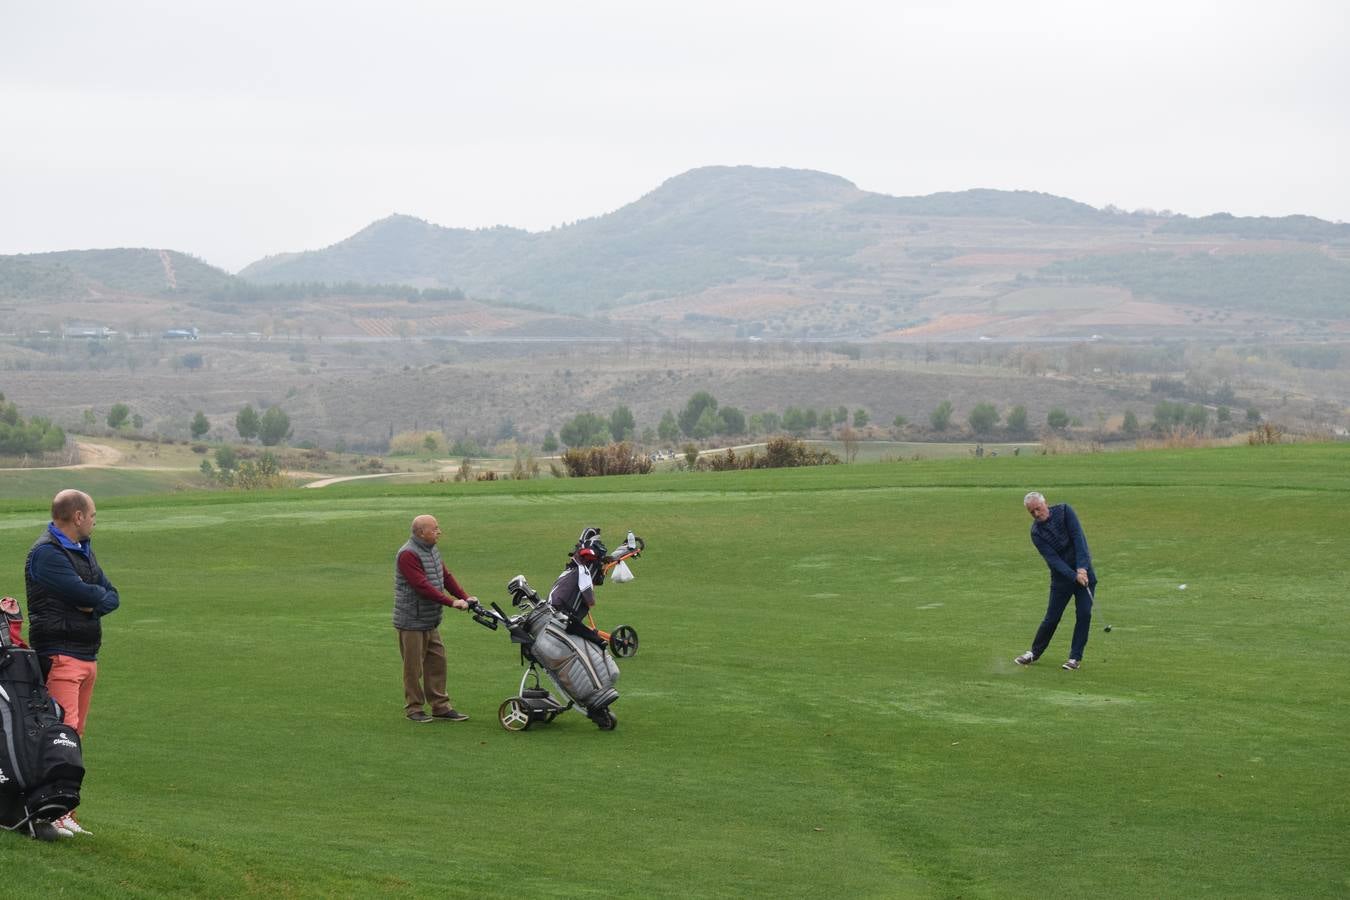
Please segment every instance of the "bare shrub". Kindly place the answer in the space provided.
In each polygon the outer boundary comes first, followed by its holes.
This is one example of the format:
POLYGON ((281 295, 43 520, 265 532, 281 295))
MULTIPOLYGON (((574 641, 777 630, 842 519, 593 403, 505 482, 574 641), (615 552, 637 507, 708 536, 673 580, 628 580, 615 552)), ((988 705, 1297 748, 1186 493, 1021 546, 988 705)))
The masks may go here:
POLYGON ((859 434, 852 427, 845 425, 841 432, 840 437, 842 442, 846 460, 850 463, 855 462, 859 448, 859 434))
POLYGON ((653 463, 649 455, 637 452, 627 441, 597 447, 569 449, 562 456, 562 462, 571 477, 584 477, 610 475, 647 474, 653 470, 653 463))
POLYGON ((1036 451, 1039 455, 1063 455, 1105 452, 1105 445, 1099 440, 1094 439, 1077 441, 1052 434, 1047 434, 1042 439, 1036 451))
POLYGON ((758 454, 753 449, 738 455, 730 448, 723 454, 706 457, 700 460, 700 466, 715 471, 794 467, 841 464, 839 457, 830 451, 809 449, 802 441, 783 437, 768 440, 762 454, 758 454))
POLYGON ((1330 426, 1312 426, 1296 436, 1288 435, 1297 443, 1328 443, 1337 440, 1337 436, 1330 426))
POLYGON ((1263 423, 1249 433, 1247 441, 1249 445, 1271 445, 1283 443, 1284 438, 1284 431, 1278 426, 1271 423, 1263 423))
POLYGON ((406 431, 395 434, 389 440, 389 454, 393 456, 406 456, 437 455, 445 452, 445 438, 439 431, 406 431))
POLYGON ((540 475, 540 465, 532 453, 523 453, 517 452, 515 459, 511 476, 513 480, 526 480, 536 478, 540 475))

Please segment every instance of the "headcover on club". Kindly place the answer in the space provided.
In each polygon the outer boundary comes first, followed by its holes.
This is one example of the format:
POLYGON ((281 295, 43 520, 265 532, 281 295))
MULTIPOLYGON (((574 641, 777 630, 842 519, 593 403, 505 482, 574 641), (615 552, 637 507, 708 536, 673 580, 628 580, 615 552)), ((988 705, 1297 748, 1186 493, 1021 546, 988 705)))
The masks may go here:
POLYGON ((572 550, 571 558, 579 565, 585 567, 590 574, 594 583, 598 585, 604 582, 604 560, 607 554, 607 550, 600 537, 600 529, 596 527, 586 527, 572 550))

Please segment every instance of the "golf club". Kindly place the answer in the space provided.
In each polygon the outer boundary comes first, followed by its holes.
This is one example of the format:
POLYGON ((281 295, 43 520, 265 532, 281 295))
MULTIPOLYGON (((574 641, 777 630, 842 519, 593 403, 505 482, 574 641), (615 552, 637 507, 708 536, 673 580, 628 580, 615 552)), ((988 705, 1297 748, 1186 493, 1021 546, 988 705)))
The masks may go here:
MULTIPOLYGON (((1090 601, 1092 603, 1095 611, 1095 597, 1090 587, 1085 586, 1088 592, 1090 601)), ((1112 625, 1108 623, 1104 625, 1103 631, 1109 634, 1112 630, 1112 625)))

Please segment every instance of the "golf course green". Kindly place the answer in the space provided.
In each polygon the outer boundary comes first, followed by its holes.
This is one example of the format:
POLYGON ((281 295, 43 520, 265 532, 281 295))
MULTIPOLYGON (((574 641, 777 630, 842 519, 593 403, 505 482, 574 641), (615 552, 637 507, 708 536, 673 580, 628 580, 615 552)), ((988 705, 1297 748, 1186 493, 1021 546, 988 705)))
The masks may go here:
MULTIPOLYGON (((8 896, 507 897, 1343 897, 1350 893, 1350 694, 1350 446, 1336 444, 865 463, 808 469, 409 486, 367 482, 306 491, 119 495, 107 476, 87 486, 98 503, 97 552, 123 603, 108 619, 84 748, 88 772, 79 820, 93 833, 48 845, 0 833, 8 896), (390 620, 394 555, 418 512, 439 517, 446 563, 469 592, 509 608, 505 583, 518 572, 546 591, 583 526, 599 525, 612 545, 631 529, 647 541, 632 582, 598 588, 597 624, 637 628, 641 648, 621 665, 616 731, 603 733, 576 711, 517 734, 501 729, 495 711, 517 689, 522 669, 510 639, 448 609, 444 626, 452 700, 470 721, 419 725, 403 719, 398 650, 390 620), (1083 669, 1064 672, 1073 606, 1043 660, 1016 667, 1044 611, 1048 572, 1029 540, 1022 495, 1033 488, 1079 512, 1101 581, 1083 669)), ((48 520, 49 476, 28 495, 8 472, 0 506, 0 592, 23 597, 23 557, 48 520)), ((87 472, 71 472, 66 487, 86 487, 87 472)))

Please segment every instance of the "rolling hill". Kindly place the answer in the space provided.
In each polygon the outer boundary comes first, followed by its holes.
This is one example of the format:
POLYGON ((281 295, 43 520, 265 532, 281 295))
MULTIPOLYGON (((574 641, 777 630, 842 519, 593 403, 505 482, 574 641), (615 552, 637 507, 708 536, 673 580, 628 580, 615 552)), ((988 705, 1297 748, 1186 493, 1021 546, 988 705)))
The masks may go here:
POLYGON ((915 197, 894 197, 862 191, 844 178, 814 171, 712 166, 684 173, 613 213, 537 234, 504 227, 479 231, 445 228, 405 216, 389 217, 326 249, 267 258, 245 268, 239 276, 255 283, 358 281, 461 289, 478 299, 593 312, 693 335, 839 338, 974 337, 1050 337, 1113 331, 1122 335, 1173 333, 1178 326, 1198 333, 1299 331, 1307 320, 1350 318, 1350 227, 1301 216, 1250 219, 1221 214, 1200 219, 1099 209, 1045 193, 980 189, 915 197), (1015 316, 999 310, 999 300, 1014 295, 1024 308, 1015 316), (1046 299, 1042 307, 1025 309, 1029 287, 1046 299))
POLYGON ((472 230, 442 227, 407 215, 390 216, 325 249, 264 257, 232 275, 179 252, 148 249, 92 250, 0 257, 0 309, 16 331, 56 328, 74 318, 145 331, 193 323, 222 331, 381 336, 547 337, 562 333, 726 339, 909 340, 1144 338, 1314 337, 1350 333, 1350 226, 1307 217, 1241 218, 1222 213, 1201 218, 1103 209, 1040 192, 979 189, 902 198, 867 192, 841 177, 816 171, 739 166, 692 169, 611 213, 538 233, 505 227, 472 230))

